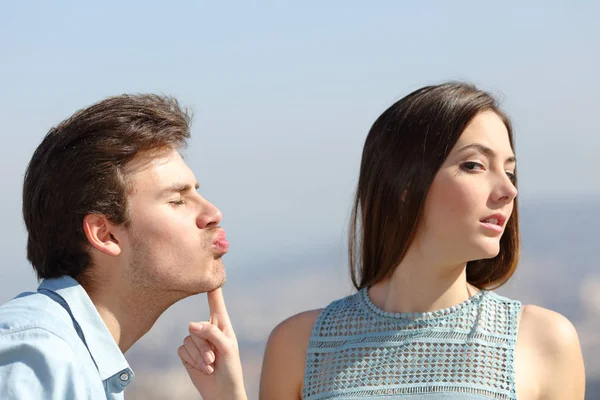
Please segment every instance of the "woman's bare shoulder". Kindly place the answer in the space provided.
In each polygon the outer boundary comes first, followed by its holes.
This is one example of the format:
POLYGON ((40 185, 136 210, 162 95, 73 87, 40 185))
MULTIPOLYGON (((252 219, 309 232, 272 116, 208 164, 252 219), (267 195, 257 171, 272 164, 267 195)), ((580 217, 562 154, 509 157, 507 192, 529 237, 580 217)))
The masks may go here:
POLYGON ((260 394, 260 399, 297 399, 301 398, 302 385, 304 377, 304 368, 306 360, 306 354, 313 327, 322 309, 317 309, 300 313, 286 319, 275 327, 269 337, 265 352, 261 377, 260 394))
POLYGON ((579 346, 578 336, 575 328, 571 322, 563 315, 554 311, 534 305, 524 305, 522 309, 520 324, 520 332, 534 339, 539 347, 547 350, 552 353, 559 353, 562 351, 567 350, 575 345, 579 346))
POLYGON ((519 327, 519 338, 528 350, 532 358, 531 365, 539 372, 535 375, 540 377, 540 393, 550 399, 558 398, 573 399, 583 399, 583 393, 585 386, 585 374, 582 354, 577 331, 569 319, 557 312, 534 305, 525 305, 522 310, 519 327), (562 393, 566 397, 560 397, 562 393))
POLYGON ((273 330, 270 335, 267 346, 290 349, 289 352, 305 354, 313 327, 322 309, 316 309, 299 313, 288 318, 277 325, 273 330))

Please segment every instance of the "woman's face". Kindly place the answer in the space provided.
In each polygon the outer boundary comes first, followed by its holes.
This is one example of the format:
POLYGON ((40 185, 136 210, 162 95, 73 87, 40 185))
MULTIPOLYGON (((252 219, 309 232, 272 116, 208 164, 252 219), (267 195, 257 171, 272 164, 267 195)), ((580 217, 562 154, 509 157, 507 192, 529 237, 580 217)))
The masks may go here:
POLYGON ((427 251, 431 257, 442 258, 449 263, 461 263, 481 259, 493 258, 499 253, 501 237, 512 212, 517 190, 514 184, 515 159, 506 127, 498 115, 492 111, 485 111, 478 114, 465 129, 434 179, 426 198, 424 217, 419 227, 416 239, 421 249, 427 251))

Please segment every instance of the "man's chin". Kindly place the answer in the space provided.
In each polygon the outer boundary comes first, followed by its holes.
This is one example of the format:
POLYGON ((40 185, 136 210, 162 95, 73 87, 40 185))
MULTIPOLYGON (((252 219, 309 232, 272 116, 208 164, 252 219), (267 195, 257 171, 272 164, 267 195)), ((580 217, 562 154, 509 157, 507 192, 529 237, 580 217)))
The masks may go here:
POLYGON ((224 268, 214 274, 208 279, 203 282, 197 286, 195 294, 206 293, 217 289, 223 287, 226 281, 226 274, 224 268))
POLYGON ((224 270, 223 273, 220 277, 220 279, 216 282, 214 288, 210 290, 214 290, 220 288, 224 286, 226 282, 226 275, 224 270))

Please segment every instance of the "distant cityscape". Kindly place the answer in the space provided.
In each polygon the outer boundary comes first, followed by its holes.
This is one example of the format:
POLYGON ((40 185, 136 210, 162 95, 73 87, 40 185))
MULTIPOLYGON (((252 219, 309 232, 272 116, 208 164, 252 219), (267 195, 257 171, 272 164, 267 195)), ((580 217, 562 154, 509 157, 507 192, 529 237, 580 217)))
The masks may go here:
MULTIPOLYGON (((600 399, 600 290, 600 272, 595 255, 600 221, 589 217, 600 214, 599 204, 560 205, 556 204, 540 205, 522 211, 523 255, 517 274, 498 292, 506 296, 552 309, 565 315, 574 323, 578 331, 584 354, 588 384, 586 399, 600 399)), ((245 377, 250 399, 257 399, 263 351, 269 333, 277 323, 300 311, 323 307, 333 300, 352 293, 343 255, 344 248, 319 248, 305 249, 269 260, 251 260, 247 267, 230 270, 225 288, 226 301, 239 339, 245 377)), ((176 354, 176 350, 185 336, 188 322, 193 319, 202 320, 208 315, 205 297, 201 295, 185 300, 171 308, 157 323, 151 332, 139 342, 127 355, 136 374, 136 382, 128 390, 127 399, 200 399, 189 379, 176 354)))
MULTIPOLYGON (((573 204, 538 204, 521 208, 522 258, 516 273, 508 283, 497 291, 503 295, 560 312, 571 320, 578 330, 586 365, 587 383, 586 399, 600 400, 600 283, 600 271, 597 254, 600 222, 595 216, 600 214, 600 201, 595 203, 573 204)), ((290 246, 266 259, 245 259, 242 264, 238 255, 229 253, 224 260, 228 268, 228 280, 223 291, 239 342, 249 399, 258 400, 258 387, 265 344, 270 332, 279 322, 296 313, 326 306, 329 302, 352 293, 342 241, 337 238, 328 247, 321 241, 313 246, 298 247, 290 246)), ((185 300, 171 307, 157 322, 151 331, 136 344, 126 355, 136 375, 135 382, 127 389, 126 398, 130 400, 201 399, 177 357, 177 349, 186 335, 188 323, 192 320, 205 320, 208 316, 206 296, 200 295, 185 300)), ((32 275, 26 282, 0 278, 0 296, 3 303, 24 287, 32 289, 36 286, 32 275)), ((12 265, 27 262, 23 260, 6 262, 12 265)))

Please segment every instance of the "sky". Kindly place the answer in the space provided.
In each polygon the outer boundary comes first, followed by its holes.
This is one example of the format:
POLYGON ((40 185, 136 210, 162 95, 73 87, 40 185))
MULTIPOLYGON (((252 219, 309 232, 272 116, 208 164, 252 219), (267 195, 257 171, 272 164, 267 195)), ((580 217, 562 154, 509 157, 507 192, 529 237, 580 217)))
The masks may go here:
POLYGON ((5 257, 0 267, 0 287, 20 290, 36 283, 25 259, 26 235, 21 215, 22 176, 33 152, 49 129, 77 110, 113 94, 151 92, 170 94, 194 111, 193 137, 184 155, 200 182, 200 192, 224 211, 223 227, 227 230, 231 244, 228 267, 241 268, 273 257, 342 244, 364 141, 371 124, 390 104, 419 87, 449 80, 467 80, 495 94, 514 122, 522 207, 535 207, 538 203, 594 201, 600 198, 600 179, 596 178, 600 138, 596 120, 600 82, 600 28, 596 22, 600 9, 599 2, 556 1, 454 2, 344 1, 260 2, 153 1, 53 2, 8 0, 0 2, 0 167, 2 178, 0 250, 5 257))

